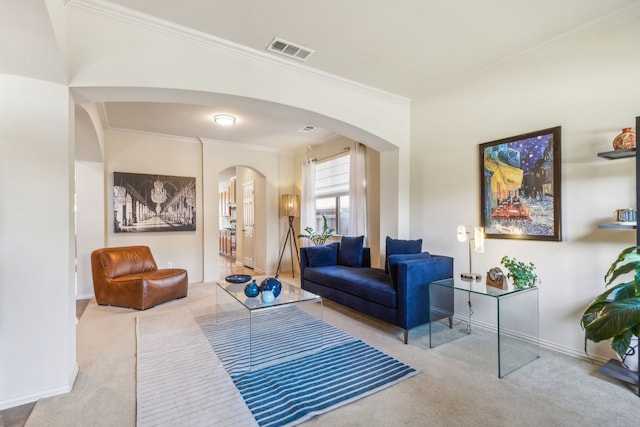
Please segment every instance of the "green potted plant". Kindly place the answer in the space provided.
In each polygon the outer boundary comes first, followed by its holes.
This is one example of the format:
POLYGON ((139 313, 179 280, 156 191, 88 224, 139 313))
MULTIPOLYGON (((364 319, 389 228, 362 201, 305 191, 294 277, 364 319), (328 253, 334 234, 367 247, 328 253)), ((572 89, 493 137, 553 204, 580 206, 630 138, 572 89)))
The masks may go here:
POLYGON ((623 250, 611 265, 604 278, 607 289, 593 300, 583 313, 580 323, 585 332, 585 353, 586 351, 587 340, 597 342, 610 339, 612 348, 622 360, 626 354, 632 340, 640 335, 640 256, 638 252, 640 246, 633 246, 623 250), (615 280, 628 273, 633 273, 632 280, 624 281, 609 287, 615 280))
POLYGON ((518 289, 522 289, 534 286, 539 282, 538 276, 535 272, 536 268, 532 262, 526 263, 517 260, 517 259, 505 256, 501 260, 502 265, 509 270, 507 277, 513 280, 514 287, 518 289))
POLYGON ((327 217, 323 214, 323 227, 322 232, 318 233, 311 227, 307 227, 304 229, 305 233, 298 235, 298 238, 306 238, 313 242, 315 246, 324 245, 329 238, 333 237, 333 233, 335 230, 329 227, 327 217))

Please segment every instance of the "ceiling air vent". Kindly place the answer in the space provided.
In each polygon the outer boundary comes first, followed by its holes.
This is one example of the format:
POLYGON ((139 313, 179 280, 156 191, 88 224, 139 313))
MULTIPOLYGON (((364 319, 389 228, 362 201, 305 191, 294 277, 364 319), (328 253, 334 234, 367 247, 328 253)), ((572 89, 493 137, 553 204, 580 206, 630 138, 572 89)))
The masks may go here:
POLYGON ((297 132, 302 133, 307 133, 311 132, 316 129, 315 128, 314 126, 308 125, 298 130, 297 132))
POLYGON ((315 53, 315 51, 289 42, 278 38, 274 38, 267 48, 267 50, 273 52, 301 61, 306 61, 308 57, 315 53))

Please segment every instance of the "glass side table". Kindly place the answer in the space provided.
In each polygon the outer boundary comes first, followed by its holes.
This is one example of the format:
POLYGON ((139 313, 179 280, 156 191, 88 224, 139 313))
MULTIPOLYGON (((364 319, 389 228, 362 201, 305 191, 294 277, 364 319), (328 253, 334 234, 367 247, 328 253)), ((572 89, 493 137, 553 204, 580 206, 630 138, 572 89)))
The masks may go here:
POLYGON ((431 321, 429 325, 430 348, 470 335, 475 327, 495 332, 487 336, 496 340, 498 377, 500 378, 534 360, 539 357, 539 333, 538 286, 519 290, 512 287, 505 290, 492 287, 480 282, 468 282, 452 278, 433 282, 429 286, 431 321), (436 321, 444 316, 456 321, 454 327, 450 322, 436 321), (453 310, 450 303, 445 306, 441 301, 450 301, 451 292, 454 297, 453 310))

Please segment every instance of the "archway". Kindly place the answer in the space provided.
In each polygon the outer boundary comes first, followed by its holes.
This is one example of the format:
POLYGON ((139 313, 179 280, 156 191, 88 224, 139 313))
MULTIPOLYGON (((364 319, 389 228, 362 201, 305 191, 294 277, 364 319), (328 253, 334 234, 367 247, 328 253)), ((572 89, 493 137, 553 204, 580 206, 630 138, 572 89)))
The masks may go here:
POLYGON ((265 273, 267 269, 267 262, 266 211, 266 177, 261 173, 253 168, 242 165, 235 165, 222 170, 218 175, 219 203, 219 254, 234 263, 252 269, 258 273, 265 273), (245 200, 247 191, 251 191, 251 202, 245 200))

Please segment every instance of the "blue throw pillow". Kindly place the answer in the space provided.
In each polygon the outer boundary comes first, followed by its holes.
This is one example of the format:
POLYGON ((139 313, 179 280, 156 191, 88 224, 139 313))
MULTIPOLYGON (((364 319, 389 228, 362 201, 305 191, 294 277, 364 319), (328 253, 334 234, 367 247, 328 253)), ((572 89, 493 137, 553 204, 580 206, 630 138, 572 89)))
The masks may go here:
POLYGON ((422 252, 415 254, 398 254, 392 255, 387 258, 388 267, 388 271, 394 285, 397 286, 396 282, 397 274, 397 264, 401 262, 408 261, 426 259, 432 258, 429 252, 422 252))
POLYGON ((385 272, 389 273, 388 266, 388 262, 389 256, 397 254, 417 254, 421 253, 422 249, 422 239, 414 240, 405 240, 393 239, 388 236, 386 237, 385 272))
POLYGON ((357 237, 342 237, 339 248, 338 257, 338 264, 340 265, 354 267, 361 267, 363 259, 363 246, 364 236, 359 236, 357 237))
POLYGON ((339 244, 340 243, 336 242, 327 245, 307 247, 306 254, 307 252, 307 259, 309 267, 320 267, 337 265, 339 244))

